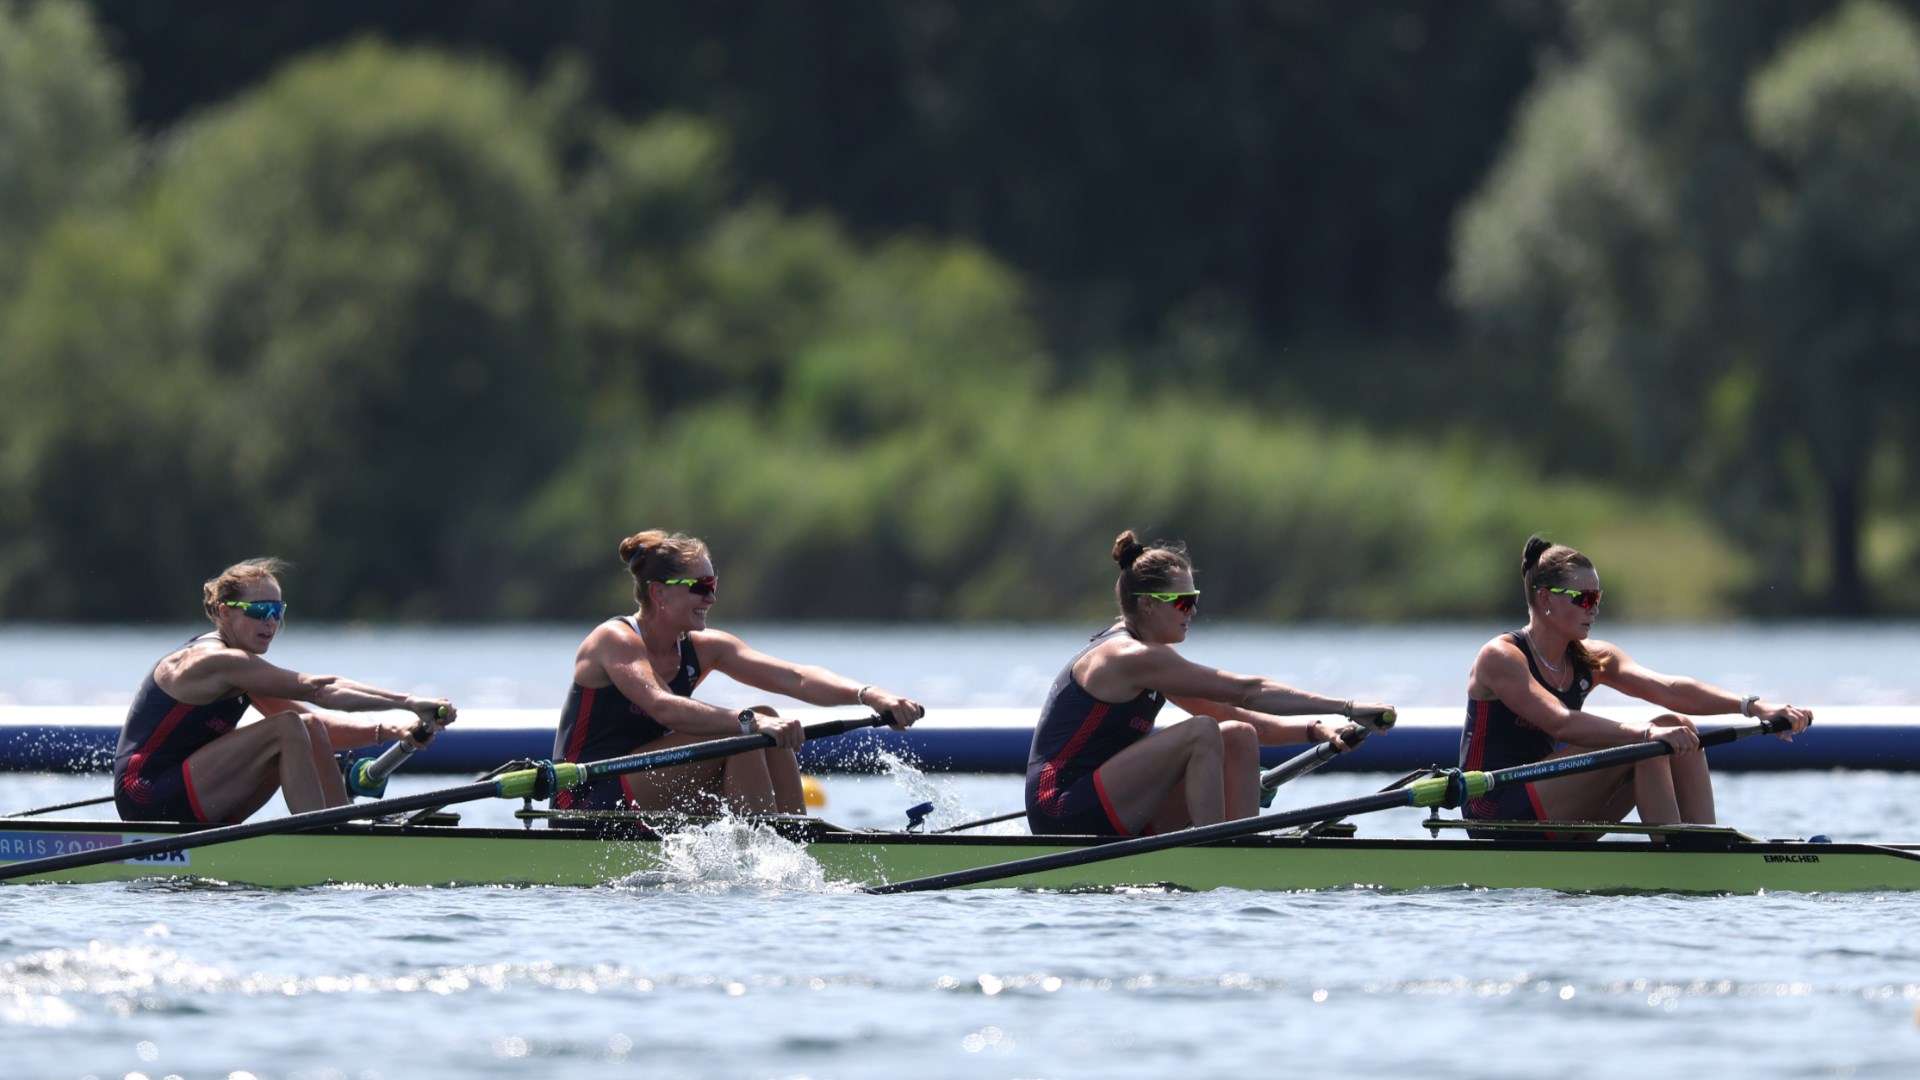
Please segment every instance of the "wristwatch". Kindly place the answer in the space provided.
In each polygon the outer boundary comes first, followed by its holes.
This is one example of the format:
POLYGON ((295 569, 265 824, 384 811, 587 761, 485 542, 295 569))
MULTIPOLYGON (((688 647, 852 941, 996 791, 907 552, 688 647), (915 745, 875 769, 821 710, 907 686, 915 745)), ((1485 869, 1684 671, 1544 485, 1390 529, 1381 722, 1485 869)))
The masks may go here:
POLYGON ((757 713, 750 709, 742 709, 737 716, 742 736, 757 733, 757 713))

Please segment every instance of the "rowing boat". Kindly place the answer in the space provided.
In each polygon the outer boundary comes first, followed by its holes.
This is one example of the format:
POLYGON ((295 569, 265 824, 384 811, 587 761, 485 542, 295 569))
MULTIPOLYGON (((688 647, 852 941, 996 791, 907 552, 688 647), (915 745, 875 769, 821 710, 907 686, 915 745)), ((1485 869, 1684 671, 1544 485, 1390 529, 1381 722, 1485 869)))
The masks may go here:
MULTIPOLYGON (((1434 838, 1362 838, 1348 831, 1252 836, 1032 874, 995 883, 1002 887, 1060 889, 1162 886, 1183 889, 1309 890, 1354 887, 1400 890, 1434 888, 1533 888, 1575 893, 1667 892, 1721 894, 1920 890, 1920 845, 1761 840, 1724 827, 1555 826, 1554 839, 1476 839, 1436 835, 1465 823, 1430 820, 1434 838), (1625 833, 1621 838, 1598 839, 1600 832, 1625 833)), ((467 885, 587 886, 639 879, 668 870, 668 846, 712 824, 688 819, 534 813, 544 828, 479 828, 454 825, 356 824, 250 838, 220 845, 62 870, 22 879, 27 882, 92 882, 154 878, 189 878, 271 887, 347 884, 424 886, 467 885)), ((1105 838, 934 834, 845 829, 808 817, 728 824, 741 845, 783 842, 796 845, 819 864, 827 880, 850 885, 884 884, 1106 843, 1105 838)), ((24 819, 0 824, 0 864, 178 834, 196 827, 176 824, 24 819)))

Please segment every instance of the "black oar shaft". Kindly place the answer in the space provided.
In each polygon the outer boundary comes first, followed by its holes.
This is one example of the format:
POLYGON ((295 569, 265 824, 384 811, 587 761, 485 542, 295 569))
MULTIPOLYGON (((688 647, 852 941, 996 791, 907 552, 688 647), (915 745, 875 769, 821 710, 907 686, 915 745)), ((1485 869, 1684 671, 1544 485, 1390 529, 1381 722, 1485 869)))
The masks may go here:
POLYGON ((101 804, 114 801, 115 796, 110 795, 58 804, 0 815, 6 818, 24 818, 43 814, 101 804))
MULTIPOLYGON (((456 804, 491 797, 515 798, 536 796, 541 769, 525 769, 496 778, 428 792, 301 813, 283 817, 195 831, 189 833, 58 855, 0 866, 0 881, 63 870, 192 849, 268 835, 307 831, 381 815, 456 804)), ((599 778, 715 758, 776 745, 772 735, 758 733, 578 765, 548 766, 580 777, 568 787, 599 778)), ((806 739, 838 735, 860 728, 887 724, 887 718, 878 715, 856 720, 830 721, 806 726, 806 739)))
MULTIPOLYGON (((1448 774, 1416 781, 1407 787, 1296 810, 1188 828, 1163 834, 1122 840, 868 888, 873 894, 890 894, 960 887, 1154 852, 1165 849, 1219 841, 1395 807, 1441 805, 1455 798, 1472 798, 1505 785, 1623 765, 1673 752, 1669 743, 1655 740, 1495 771, 1448 774)), ((1783 731, 1788 726, 1784 720, 1705 732, 1699 737, 1703 748, 1750 735, 1783 731)))

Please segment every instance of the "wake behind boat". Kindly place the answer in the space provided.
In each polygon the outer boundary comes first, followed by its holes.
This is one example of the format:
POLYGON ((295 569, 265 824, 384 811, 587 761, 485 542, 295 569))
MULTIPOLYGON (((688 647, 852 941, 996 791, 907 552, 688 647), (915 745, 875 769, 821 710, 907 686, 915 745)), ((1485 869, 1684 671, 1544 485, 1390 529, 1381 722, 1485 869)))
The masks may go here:
MULTIPOLYGON (((1169 886, 1180 889, 1310 890, 1363 887, 1399 890, 1436 888, 1545 889, 1573 893, 1710 893, 1920 891, 1920 844, 1883 845, 1757 839, 1729 828, 1555 825, 1556 840, 1454 838, 1457 818, 1431 820, 1436 839, 1360 838, 1347 826, 1335 830, 1230 839, 996 880, 993 887, 1060 889, 1169 886)), ((594 886, 664 871, 669 838, 705 822, 675 815, 535 813, 546 827, 515 829, 447 825, 351 824, 108 862, 21 879, 27 882, 103 882, 150 878, 207 880, 277 888, 341 884, 410 886, 503 885, 594 886)), ((805 817, 767 817, 755 824, 806 851, 833 883, 872 887, 1114 843, 1103 837, 930 834, 849 829, 805 817)), ((194 832, 188 824, 23 819, 0 826, 0 862, 12 862, 194 832)))

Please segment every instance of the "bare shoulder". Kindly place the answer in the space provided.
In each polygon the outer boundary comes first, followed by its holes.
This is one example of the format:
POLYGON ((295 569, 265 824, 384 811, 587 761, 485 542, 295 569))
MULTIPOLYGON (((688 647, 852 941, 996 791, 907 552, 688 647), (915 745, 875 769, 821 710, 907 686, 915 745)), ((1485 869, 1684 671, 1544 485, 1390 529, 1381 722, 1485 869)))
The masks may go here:
POLYGON ((1631 658, 1616 644, 1604 640, 1588 638, 1583 644, 1596 674, 1605 675, 1619 671, 1626 664, 1631 663, 1631 658))
POLYGON ((1487 671, 1517 665, 1523 668, 1526 664, 1526 658, 1520 647, 1506 633, 1489 640, 1483 645, 1476 656, 1474 667, 1475 671, 1487 671))

